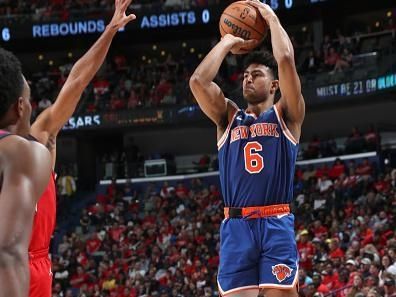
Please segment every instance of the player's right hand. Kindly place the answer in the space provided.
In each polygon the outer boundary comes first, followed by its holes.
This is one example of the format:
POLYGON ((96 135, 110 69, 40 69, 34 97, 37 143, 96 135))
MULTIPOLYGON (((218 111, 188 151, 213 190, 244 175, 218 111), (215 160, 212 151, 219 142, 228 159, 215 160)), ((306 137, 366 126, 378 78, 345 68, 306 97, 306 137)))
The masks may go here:
POLYGON ((267 4, 261 2, 257 0, 247 0, 246 2, 250 5, 256 8, 267 23, 268 24, 270 24, 271 19, 277 18, 276 14, 275 13, 271 7, 267 4))
POLYGON ((109 26, 113 28, 118 30, 119 29, 125 27, 126 24, 135 19, 136 19, 136 15, 132 14, 126 15, 126 11, 131 3, 133 1, 131 0, 115 0, 115 11, 112 20, 110 21, 109 26))
POLYGON ((245 40, 239 37, 237 37, 231 34, 227 34, 222 38, 222 42, 225 42, 230 48, 230 52, 234 54, 245 54, 247 53, 257 46, 258 42, 258 41, 253 39, 249 40, 245 40))

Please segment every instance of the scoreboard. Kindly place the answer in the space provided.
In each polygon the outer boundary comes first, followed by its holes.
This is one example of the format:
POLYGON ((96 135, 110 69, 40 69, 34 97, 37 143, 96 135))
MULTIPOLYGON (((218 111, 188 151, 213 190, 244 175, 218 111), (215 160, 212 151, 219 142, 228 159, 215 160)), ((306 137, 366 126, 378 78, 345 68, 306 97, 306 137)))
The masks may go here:
MULTIPOLYGON (((84 19, 61 22, 49 22, 25 23, 21 24, 10 22, 6 25, 0 25, 0 41, 5 42, 16 40, 32 39, 55 38, 70 36, 93 34, 97 34, 104 31, 108 21, 104 18, 99 18, 95 19, 84 19)), ((149 13, 143 10, 136 12, 137 16, 137 20, 127 25, 124 31, 141 31, 171 28, 187 28, 200 25, 209 25, 218 22, 221 13, 225 7, 223 6, 212 6, 204 8, 172 11, 158 11, 154 13, 149 13)), ((292 10, 301 7, 313 6, 323 2, 332 1, 330 0, 260 0, 264 3, 268 4, 276 11, 281 11, 292 10)))

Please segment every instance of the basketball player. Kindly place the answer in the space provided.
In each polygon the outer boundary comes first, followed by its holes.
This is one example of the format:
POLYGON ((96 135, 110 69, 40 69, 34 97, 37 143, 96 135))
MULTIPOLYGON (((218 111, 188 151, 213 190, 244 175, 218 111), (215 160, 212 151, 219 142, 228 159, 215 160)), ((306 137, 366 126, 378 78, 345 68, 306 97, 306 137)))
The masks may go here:
MULTIPOLYGON (((48 183, 51 170, 50 156, 48 150, 41 144, 29 142, 25 139, 0 129, 0 297, 27 297, 29 285, 28 247, 32 230, 33 218, 36 204, 48 183)), ((21 66, 17 58, 10 52, 0 49, 0 128, 3 129, 19 121, 25 125, 29 124, 31 111, 30 98, 30 89, 22 74, 21 66)))
POLYGON ((242 53, 241 48, 250 48, 253 43, 227 34, 210 52, 198 67, 190 80, 190 87, 201 108, 217 126, 220 176, 225 206, 225 218, 220 229, 220 262, 218 276, 219 290, 222 296, 243 297, 256 297, 262 288, 266 297, 297 296, 298 259, 294 233, 294 218, 289 209, 289 204, 292 199, 294 170, 305 107, 298 75, 296 71, 293 48, 289 38, 272 9, 267 5, 254 1, 248 1, 251 5, 255 6, 268 24, 271 32, 273 56, 268 52, 250 53, 246 60, 243 84, 243 95, 247 103, 247 109, 243 110, 230 100, 225 97, 221 89, 213 81, 224 59, 229 52, 242 53), (274 97, 280 87, 281 99, 274 105, 274 97), (276 75, 279 71, 279 81, 276 75))
MULTIPOLYGON (((134 14, 126 15, 126 11, 132 0, 115 0, 115 12, 112 19, 101 36, 85 55, 79 59, 73 67, 54 104, 42 112, 32 126, 18 124, 10 129, 11 131, 21 136, 27 137, 45 145, 50 151, 53 169, 55 167, 56 151, 56 138, 59 132, 74 112, 76 107, 83 92, 102 64, 106 56, 113 38, 119 29, 124 27, 127 23, 136 18, 134 14)), ((51 262, 49 258, 49 249, 50 241, 56 222, 56 190, 53 174, 47 188, 38 204, 33 226, 33 231, 29 249, 29 257, 31 277, 30 290, 29 297, 50 297, 52 282, 51 262)))

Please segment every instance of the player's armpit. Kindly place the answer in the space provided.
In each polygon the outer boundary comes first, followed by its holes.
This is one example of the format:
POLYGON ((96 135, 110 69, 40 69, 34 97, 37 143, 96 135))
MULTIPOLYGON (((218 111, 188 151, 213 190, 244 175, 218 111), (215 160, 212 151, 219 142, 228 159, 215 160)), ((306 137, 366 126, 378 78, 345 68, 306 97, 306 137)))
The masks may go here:
POLYGON ((225 116, 221 119, 222 123, 217 125, 217 142, 221 141, 222 138, 226 138, 225 133, 227 133, 227 130, 230 126, 236 114, 239 109, 238 107, 232 100, 226 99, 227 110, 225 116))

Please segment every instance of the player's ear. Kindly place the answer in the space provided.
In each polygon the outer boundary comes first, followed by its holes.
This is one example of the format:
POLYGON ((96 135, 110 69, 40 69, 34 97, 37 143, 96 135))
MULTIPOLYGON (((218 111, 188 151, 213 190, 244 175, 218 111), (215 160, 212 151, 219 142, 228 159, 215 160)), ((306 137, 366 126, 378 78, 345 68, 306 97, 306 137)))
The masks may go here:
POLYGON ((19 118, 21 118, 24 110, 24 101, 23 97, 19 97, 16 104, 15 105, 16 110, 15 110, 18 117, 19 118))
POLYGON ((277 80, 273 80, 271 84, 270 93, 271 94, 275 94, 279 88, 279 81, 277 80))

